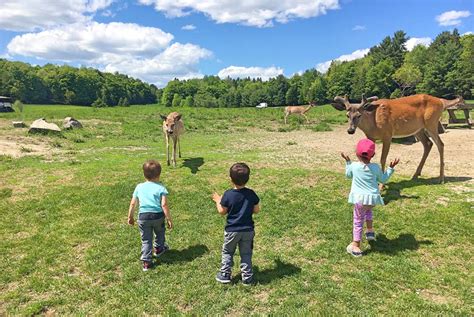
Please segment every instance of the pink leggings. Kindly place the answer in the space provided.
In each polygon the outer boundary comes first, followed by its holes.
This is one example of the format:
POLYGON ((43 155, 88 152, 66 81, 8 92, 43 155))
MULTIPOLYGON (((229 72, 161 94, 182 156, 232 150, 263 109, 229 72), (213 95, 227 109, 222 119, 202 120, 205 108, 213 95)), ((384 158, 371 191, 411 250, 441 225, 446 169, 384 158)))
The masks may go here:
POLYGON ((362 237, 363 226, 365 221, 371 221, 373 216, 372 211, 372 207, 374 206, 364 205, 358 203, 354 205, 353 216, 353 241, 361 241, 362 237))

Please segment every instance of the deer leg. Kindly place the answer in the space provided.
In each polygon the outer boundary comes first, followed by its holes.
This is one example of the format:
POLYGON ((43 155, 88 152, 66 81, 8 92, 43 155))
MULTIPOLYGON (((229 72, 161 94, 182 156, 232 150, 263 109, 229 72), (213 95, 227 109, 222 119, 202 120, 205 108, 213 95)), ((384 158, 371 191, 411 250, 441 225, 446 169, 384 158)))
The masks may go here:
POLYGON ((437 122, 434 128, 430 127, 427 128, 427 131, 429 135, 430 135, 437 147, 439 152, 440 162, 440 175, 439 179, 440 183, 444 183, 445 178, 444 175, 444 144, 439 136, 437 128, 437 122))
POLYGON ((178 146, 179 159, 180 158, 181 158, 180 141, 178 136, 177 140, 178 146))
POLYGON ((167 133, 165 133, 166 148, 167 162, 168 167, 170 164, 169 146, 169 137, 167 133))
POLYGON ((386 162, 390 148, 391 144, 391 136, 389 139, 383 140, 383 144, 381 158, 381 165, 382 171, 385 171, 385 168, 386 162))
POLYGON ((176 167, 176 154, 177 142, 177 138, 173 138, 173 166, 176 167))
MULTIPOLYGON (((391 141, 391 137, 382 141, 383 143, 381 158, 381 165, 382 171, 385 171, 386 160, 390 149, 391 141)), ((385 187, 385 185, 383 184, 379 184, 379 190, 382 191, 385 187)))
POLYGON ((286 125, 287 123, 287 121, 288 113, 285 113, 284 121, 286 125))
POLYGON ((306 120, 307 124, 309 124, 309 121, 306 115, 304 114, 302 114, 306 120))
POLYGON ((422 169, 428 156, 433 144, 426 134, 423 128, 421 131, 420 131, 415 135, 418 140, 422 143, 424 149, 422 158, 419 164, 415 173, 412 178, 413 179, 414 179, 418 178, 421 174, 422 169))

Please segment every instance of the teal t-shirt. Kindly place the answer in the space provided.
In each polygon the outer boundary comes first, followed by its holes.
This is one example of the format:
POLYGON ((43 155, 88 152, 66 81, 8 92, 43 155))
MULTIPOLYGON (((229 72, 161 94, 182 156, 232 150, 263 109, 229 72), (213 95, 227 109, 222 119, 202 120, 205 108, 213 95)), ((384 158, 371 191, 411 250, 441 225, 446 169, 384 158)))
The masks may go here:
POLYGON ((159 213, 163 212, 161 205, 161 200, 162 196, 167 196, 168 192, 166 188, 160 183, 147 181, 137 185, 133 193, 133 198, 138 198, 139 202, 139 213, 144 213, 146 212, 159 213))

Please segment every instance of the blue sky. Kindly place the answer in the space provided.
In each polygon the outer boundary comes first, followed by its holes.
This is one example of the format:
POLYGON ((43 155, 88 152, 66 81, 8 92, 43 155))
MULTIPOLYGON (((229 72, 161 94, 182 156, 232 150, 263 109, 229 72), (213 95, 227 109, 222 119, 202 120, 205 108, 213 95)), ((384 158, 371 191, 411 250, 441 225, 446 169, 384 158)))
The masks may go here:
POLYGON ((50 63, 91 66, 106 71, 119 71, 161 86, 173 78, 189 78, 215 75, 236 77, 245 76, 269 78, 282 73, 287 76, 314 67, 324 71, 332 59, 350 60, 365 55, 367 49, 398 30, 403 30, 412 38, 410 45, 427 44, 440 32, 457 28, 461 34, 474 31, 474 0, 401 0, 397 1, 339 0, 284 0, 280 1, 258 0, 249 1, 209 0, 56 0, 45 7, 43 0, 3 0, 0 12, 0 55, 5 58, 39 64, 50 63))

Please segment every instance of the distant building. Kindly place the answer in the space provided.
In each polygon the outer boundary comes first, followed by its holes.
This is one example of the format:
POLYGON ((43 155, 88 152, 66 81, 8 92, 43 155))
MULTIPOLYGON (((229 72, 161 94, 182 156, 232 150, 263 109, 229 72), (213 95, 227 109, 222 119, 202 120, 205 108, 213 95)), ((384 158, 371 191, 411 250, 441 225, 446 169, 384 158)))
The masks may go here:
POLYGON ((14 112, 14 110, 12 106, 12 100, 10 97, 0 96, 0 112, 14 112))

